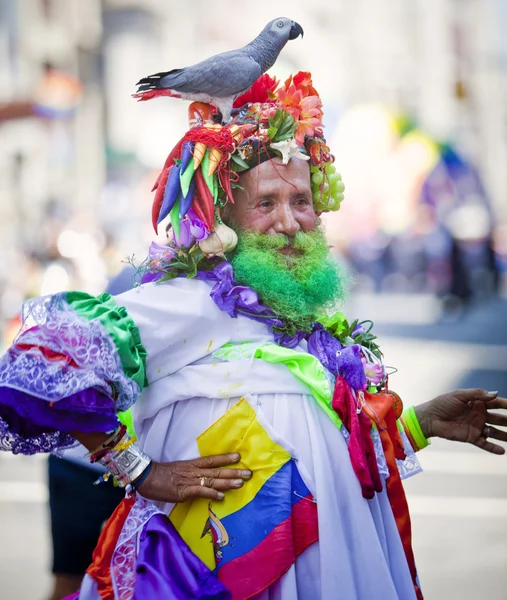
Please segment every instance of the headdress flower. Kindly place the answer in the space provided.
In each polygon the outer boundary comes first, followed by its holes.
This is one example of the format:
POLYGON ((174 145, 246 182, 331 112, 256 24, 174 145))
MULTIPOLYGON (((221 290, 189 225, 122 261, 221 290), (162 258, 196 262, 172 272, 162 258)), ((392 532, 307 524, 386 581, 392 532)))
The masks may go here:
POLYGON ((235 244, 235 235, 229 235, 220 217, 220 208, 228 202, 234 202, 232 190, 242 172, 276 156, 281 157, 285 165, 293 157, 309 160, 314 204, 318 212, 337 210, 343 197, 344 186, 333 164, 334 159, 324 139, 322 102, 313 85, 310 72, 299 72, 281 84, 276 79, 264 73, 247 92, 237 98, 231 122, 224 126, 214 122, 212 106, 194 102, 189 107, 190 129, 170 153, 154 187, 155 193, 152 214, 155 231, 160 222, 169 217, 174 232, 175 244, 180 250, 194 251, 195 257, 226 252, 235 244))

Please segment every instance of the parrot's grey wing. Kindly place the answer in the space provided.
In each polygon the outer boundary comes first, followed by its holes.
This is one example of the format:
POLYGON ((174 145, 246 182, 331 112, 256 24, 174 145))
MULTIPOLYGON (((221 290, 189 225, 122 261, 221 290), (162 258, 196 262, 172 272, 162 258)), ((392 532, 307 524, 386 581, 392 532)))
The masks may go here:
POLYGON ((260 65, 247 54, 240 51, 231 51, 210 58, 195 65, 182 69, 173 71, 160 79, 159 86, 185 93, 203 93, 213 97, 224 97, 233 96, 247 90, 262 73, 260 65))

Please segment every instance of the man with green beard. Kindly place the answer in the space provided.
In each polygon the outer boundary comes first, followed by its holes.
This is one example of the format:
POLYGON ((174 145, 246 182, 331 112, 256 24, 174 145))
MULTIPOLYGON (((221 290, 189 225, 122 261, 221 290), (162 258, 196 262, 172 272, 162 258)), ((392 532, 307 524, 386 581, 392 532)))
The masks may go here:
POLYGON ((300 73, 280 87, 265 75, 239 103, 231 124, 214 124, 211 111, 192 105, 193 126, 171 153, 155 186, 154 225, 169 216, 175 234, 168 246, 152 245, 141 285, 113 299, 73 292, 31 301, 25 310, 25 327, 0 363, 0 447, 28 454, 62 447, 77 439, 90 450, 90 461, 102 463, 128 494, 106 525, 78 596, 82 600, 106 598, 184 598, 280 600, 420 600, 422 596, 411 545, 410 519, 401 479, 419 470, 415 454, 433 435, 469 443, 499 455, 505 450, 490 439, 507 441, 507 416, 492 409, 507 409, 507 400, 485 390, 458 390, 402 412, 401 399, 389 389, 382 354, 366 321, 350 323, 336 310, 344 296, 346 278, 332 261, 319 222, 319 212, 338 209, 344 192, 323 137, 320 102, 308 73, 300 73), (136 430, 118 424, 117 413, 136 430), (122 412, 132 406, 130 418, 122 412))
POLYGON ((343 299, 345 290, 345 276, 330 256, 325 236, 319 226, 313 203, 309 166, 306 161, 294 158, 285 166, 279 160, 267 161, 241 175, 240 187, 235 193, 235 203, 228 206, 224 218, 238 232, 238 244, 229 257, 237 281, 251 286, 269 307, 289 321, 308 327, 321 315, 336 311, 343 299))

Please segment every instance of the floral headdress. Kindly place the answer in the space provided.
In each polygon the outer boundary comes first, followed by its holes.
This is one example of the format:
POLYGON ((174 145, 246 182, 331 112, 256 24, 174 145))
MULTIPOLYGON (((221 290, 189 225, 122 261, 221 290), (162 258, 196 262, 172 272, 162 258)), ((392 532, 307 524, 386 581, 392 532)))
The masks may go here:
POLYGON ((238 182, 240 173, 274 157, 281 157, 284 165, 293 157, 309 160, 310 164, 312 191, 315 210, 319 212, 338 210, 343 197, 344 186, 333 164, 334 158, 323 137, 322 102, 312 83, 311 74, 299 72, 280 85, 278 81, 266 74, 260 77, 249 90, 235 100, 232 122, 224 126, 213 122, 213 109, 210 105, 194 102, 189 107, 190 129, 170 153, 153 189, 156 190, 152 212, 154 230, 169 215, 176 245, 188 251, 197 246, 205 256, 220 254, 234 248, 237 242, 236 234, 221 221, 220 210, 227 202, 234 203, 232 190, 238 182))

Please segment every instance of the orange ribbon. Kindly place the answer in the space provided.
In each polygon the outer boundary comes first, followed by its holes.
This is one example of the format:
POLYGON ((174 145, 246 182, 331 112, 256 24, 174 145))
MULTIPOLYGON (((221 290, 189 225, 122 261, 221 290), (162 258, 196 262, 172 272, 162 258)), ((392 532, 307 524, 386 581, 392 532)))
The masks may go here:
POLYGON ((135 497, 131 496, 123 499, 108 520, 101 533, 96 547, 92 556, 92 562, 86 572, 96 582, 98 592, 102 600, 114 600, 114 593, 110 568, 112 557, 117 544, 120 533, 127 517, 135 501, 135 497))
POLYGON ((423 596, 417 582, 417 573, 412 546, 411 522, 408 505, 396 460, 405 458, 403 443, 396 422, 396 415, 393 408, 399 401, 399 397, 392 392, 381 392, 376 394, 364 394, 363 410, 377 426, 385 455, 389 473, 386 483, 386 487, 389 500, 400 536, 412 578, 414 587, 418 600, 423 600, 423 596))

